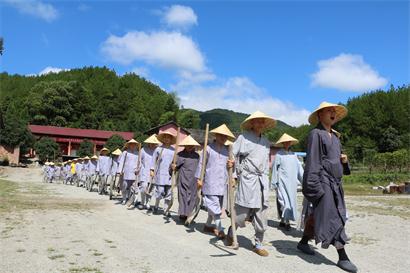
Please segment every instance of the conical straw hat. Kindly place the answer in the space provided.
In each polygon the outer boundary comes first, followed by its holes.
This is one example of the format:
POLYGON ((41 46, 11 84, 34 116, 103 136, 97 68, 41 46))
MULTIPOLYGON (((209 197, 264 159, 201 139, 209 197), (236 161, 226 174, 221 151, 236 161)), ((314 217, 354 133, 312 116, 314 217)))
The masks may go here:
POLYGON ((226 146, 233 145, 233 142, 228 139, 228 140, 225 141, 224 145, 226 146))
POLYGON ((127 147, 131 144, 138 144, 139 142, 134 139, 129 140, 125 145, 125 148, 129 148, 127 147))
POLYGON ((214 134, 219 134, 227 136, 229 140, 234 140, 235 138, 235 136, 233 134, 226 125, 227 124, 223 124, 218 127, 210 131, 210 133, 216 135, 214 134))
POLYGON ((161 142, 157 139, 157 135, 155 134, 152 135, 145 140, 144 139, 144 143, 151 144, 160 144, 161 142))
POLYGON ((172 140, 171 139, 171 144, 175 144, 176 142, 176 137, 172 132, 168 131, 163 131, 159 133, 157 137, 158 140, 163 143, 163 139, 165 135, 167 135, 171 136, 172 140))
POLYGON ((93 159, 98 159, 98 156, 96 155, 94 155, 90 158, 93 159))
POLYGON ((246 130, 250 130, 251 128, 251 123, 250 121, 254 119, 265 119, 264 130, 274 128, 276 125, 276 120, 263 113, 259 111, 256 111, 245 119, 241 124, 241 129, 246 130))
POLYGON ((181 146, 200 146, 200 144, 191 136, 189 135, 183 139, 179 144, 181 146))
POLYGON ((54 162, 50 162, 49 164, 50 166, 54 166, 55 165, 54 162))
POLYGON ((105 147, 101 149, 100 152, 100 153, 106 151, 104 152, 109 152, 109 149, 108 149, 105 147))
POLYGON ((276 147, 283 147, 283 143, 286 142, 291 142, 291 145, 294 145, 298 143, 299 141, 291 136, 285 133, 284 133, 275 144, 276 147))
POLYGON ((311 113, 308 119, 309 123, 313 125, 318 123, 319 122, 318 115, 317 113, 322 109, 329 107, 335 107, 336 113, 336 121, 334 122, 337 122, 344 118, 347 114, 348 111, 347 108, 341 105, 326 102, 322 102, 319 106, 315 111, 311 113))
POLYGON ((111 153, 114 155, 118 155, 116 156, 121 155, 122 151, 119 149, 117 149, 111 153))

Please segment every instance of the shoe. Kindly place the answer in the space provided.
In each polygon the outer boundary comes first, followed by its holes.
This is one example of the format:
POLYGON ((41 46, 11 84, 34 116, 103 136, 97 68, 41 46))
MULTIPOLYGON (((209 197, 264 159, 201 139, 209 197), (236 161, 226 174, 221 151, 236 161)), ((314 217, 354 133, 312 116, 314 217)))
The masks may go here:
POLYGON ((170 212, 166 212, 164 211, 163 215, 166 217, 171 217, 171 213, 170 212))
POLYGON ((269 252, 266 250, 262 248, 256 248, 256 246, 253 250, 255 253, 261 256, 265 257, 269 256, 269 252))
POLYGON ((127 201, 125 200, 123 200, 121 204, 124 205, 125 205, 127 201))
POLYGON ((291 225, 290 224, 286 224, 285 227, 285 229, 286 231, 290 231, 291 229, 291 225))
POLYGON ((211 233, 217 235, 218 235, 218 233, 216 229, 217 228, 215 228, 211 226, 204 225, 203 231, 206 233, 211 233))
POLYGON ((222 230, 218 232, 217 238, 220 240, 224 240, 226 236, 224 232, 224 230, 223 232, 222 230))
POLYGON ((311 249, 310 245, 308 244, 306 244, 298 243, 297 248, 298 249, 304 253, 308 255, 315 255, 315 251, 311 249))
POLYGON ((158 215, 159 213, 159 209, 156 207, 153 208, 153 213, 154 215, 158 215))
POLYGON ((357 272, 358 270, 358 268, 349 260, 339 260, 337 264, 337 266, 343 270, 347 271, 348 272, 357 272))
POLYGON ((279 225, 280 228, 282 228, 286 227, 286 224, 284 222, 280 222, 279 225))
POLYGON ((143 204, 139 204, 136 206, 139 210, 143 210, 145 206, 141 205, 143 204))

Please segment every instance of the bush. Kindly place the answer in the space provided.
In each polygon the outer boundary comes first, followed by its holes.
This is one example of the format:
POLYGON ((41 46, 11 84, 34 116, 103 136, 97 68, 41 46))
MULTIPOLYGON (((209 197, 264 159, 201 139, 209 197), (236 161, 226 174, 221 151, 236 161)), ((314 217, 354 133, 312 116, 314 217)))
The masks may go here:
POLYGON ((363 174, 358 174, 352 173, 351 175, 343 177, 343 182, 346 184, 359 184, 382 185, 386 185, 391 182, 398 184, 410 180, 410 173, 385 173, 363 174))
POLYGON ((43 162, 47 161, 47 159, 54 161, 60 155, 59 146, 53 139, 47 137, 43 137, 35 143, 34 147, 37 155, 38 155, 39 159, 43 162))

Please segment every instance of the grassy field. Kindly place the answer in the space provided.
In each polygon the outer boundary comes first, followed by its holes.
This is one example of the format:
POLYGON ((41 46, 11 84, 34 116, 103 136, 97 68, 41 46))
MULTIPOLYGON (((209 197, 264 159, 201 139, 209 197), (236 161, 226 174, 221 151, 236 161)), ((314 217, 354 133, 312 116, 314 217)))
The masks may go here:
POLYGON ((57 195, 57 194, 44 189, 41 184, 25 183, 18 183, 0 179, 0 213, 25 210, 38 210, 61 209, 66 210, 89 209, 93 207, 93 202, 83 202, 83 200, 72 200, 74 199, 67 200, 64 198, 57 195))

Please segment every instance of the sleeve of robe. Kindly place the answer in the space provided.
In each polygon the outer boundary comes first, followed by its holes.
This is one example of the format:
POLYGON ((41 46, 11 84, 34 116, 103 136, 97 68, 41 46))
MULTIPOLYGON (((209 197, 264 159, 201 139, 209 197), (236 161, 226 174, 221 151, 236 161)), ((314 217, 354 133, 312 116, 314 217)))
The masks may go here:
POLYGON ((298 176, 297 174, 299 185, 302 185, 303 181, 303 176, 304 172, 303 167, 300 161, 298 159, 298 176))
POLYGON ((237 175, 240 174, 240 170, 239 169, 241 156, 243 156, 243 152, 244 148, 243 147, 244 143, 244 139, 243 135, 239 135, 238 137, 233 144, 232 151, 233 156, 235 163, 233 178, 237 178, 237 175))
MULTIPOLYGON (((199 163, 196 170, 195 174, 195 178, 198 179, 200 179, 201 172, 202 168, 203 156, 203 151, 200 155, 199 163)), ((209 147, 207 147, 207 160, 209 157, 209 150, 208 152, 209 147)), ((205 164, 205 168, 206 170, 206 166, 205 164)))
POLYGON ((157 148, 156 148, 153 154, 152 159, 150 165, 150 170, 151 170, 155 171, 156 163, 159 153, 159 149, 157 148))
POLYGON ((272 167, 271 181, 271 185, 273 188, 277 188, 278 187, 279 179, 279 175, 278 170, 280 163, 280 157, 281 156, 277 155, 275 157, 274 163, 272 167))
MULTIPOLYGON (((350 165, 348 161, 347 163, 342 163, 343 169, 343 175, 350 175, 351 173, 350 165)), ((343 153, 342 146, 341 148, 340 146, 340 150, 343 155, 343 153)))
POLYGON ((127 157, 126 155, 127 151, 124 151, 120 156, 117 172, 118 173, 119 173, 123 172, 123 168, 125 161, 126 157, 127 157))
POLYGON ((307 157, 306 164, 304 172, 303 181, 303 188, 302 192, 307 199, 314 204, 318 204, 317 203, 323 195, 324 193, 321 182, 321 175, 322 171, 321 158, 322 151, 321 149, 322 145, 319 133, 314 129, 309 133, 307 149, 307 157))

